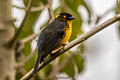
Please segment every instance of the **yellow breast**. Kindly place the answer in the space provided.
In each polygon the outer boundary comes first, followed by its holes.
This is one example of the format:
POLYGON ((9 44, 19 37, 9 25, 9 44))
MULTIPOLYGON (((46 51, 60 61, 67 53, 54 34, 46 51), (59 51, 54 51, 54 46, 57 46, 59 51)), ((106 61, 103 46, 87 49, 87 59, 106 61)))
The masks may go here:
POLYGON ((63 39, 60 44, 61 45, 66 44, 66 43, 70 38, 72 31, 72 21, 67 21, 67 22, 69 25, 69 27, 66 27, 64 31, 65 31, 65 35, 63 39))
POLYGON ((51 52, 53 53, 57 51, 62 48, 65 43, 66 45, 66 43, 70 38, 72 31, 72 21, 67 21, 68 25, 69 24, 66 28, 65 26, 64 32, 65 30, 65 34, 63 38, 58 47, 54 50, 51 52))

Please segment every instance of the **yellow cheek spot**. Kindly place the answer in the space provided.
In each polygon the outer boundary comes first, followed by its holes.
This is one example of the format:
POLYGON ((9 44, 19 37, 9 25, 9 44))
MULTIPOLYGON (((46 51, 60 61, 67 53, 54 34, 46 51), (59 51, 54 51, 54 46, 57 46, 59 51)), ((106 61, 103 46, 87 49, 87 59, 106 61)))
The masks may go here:
POLYGON ((56 15, 56 19, 57 18, 61 15, 57 14, 59 15, 56 15))
POLYGON ((66 16, 62 16, 65 18, 66 18, 66 16))

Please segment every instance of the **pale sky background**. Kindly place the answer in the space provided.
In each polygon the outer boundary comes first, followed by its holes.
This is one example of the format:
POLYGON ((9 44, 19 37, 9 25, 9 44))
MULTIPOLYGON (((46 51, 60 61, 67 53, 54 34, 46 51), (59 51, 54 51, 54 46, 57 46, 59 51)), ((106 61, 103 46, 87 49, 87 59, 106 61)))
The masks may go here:
MULTIPOLYGON (((119 74, 120 68, 119 70, 120 65, 119 61, 120 51, 120 42, 118 38, 117 32, 117 28, 116 24, 112 24, 112 25, 105 29, 101 31, 87 40, 88 41, 85 41, 86 46, 85 57, 85 68, 84 72, 76 76, 76 80, 120 80, 119 74)), ((102 14, 107 10, 114 6, 116 4, 116 0, 84 0, 89 2, 91 5, 92 3, 93 13, 102 14)), ((45 9, 42 13, 42 17, 41 15, 37 23, 34 31, 37 32, 39 31, 39 26, 40 26, 45 23, 46 18, 48 21, 47 9, 45 9)), ((24 15, 24 11, 23 10, 19 10, 13 9, 13 15, 18 21, 17 20, 16 25, 20 26, 18 25, 20 24, 22 20, 24 15)), ((83 27, 84 32, 88 32, 91 28, 95 27, 94 24, 92 24, 89 26, 85 23, 84 22, 83 27)), ((99 24, 105 21, 114 16, 114 14, 112 11, 111 13, 101 20, 99 24)), ((86 18, 87 14, 85 9, 82 7, 80 7, 78 11, 84 14, 83 16, 82 14, 83 18, 86 18)), ((21 5, 24 6, 21 1, 22 0, 13 0, 13 4, 15 4, 21 6, 21 5)), ((54 3, 53 8, 56 8, 54 7, 59 6, 59 4, 58 0, 54 0, 54 3)), ((36 44, 34 40, 32 43, 35 49, 36 44)), ((96 16, 95 14, 92 19, 95 19, 95 15, 96 16)), ((63 80, 65 79, 60 79, 63 80)))
MULTIPOLYGON (((87 50, 85 52, 86 61, 85 65, 86 67, 84 72, 78 76, 77 80, 120 80, 119 69, 119 59, 118 55, 119 57, 120 42, 118 38, 118 36, 116 32, 117 32, 117 29, 116 24, 112 24, 112 25, 98 33, 89 39, 85 42, 86 44, 87 50)), ((106 0, 87 0, 85 1, 89 1, 91 5, 92 4, 93 11, 97 13, 98 14, 102 14, 107 10, 114 6, 116 4, 116 0, 108 0, 110 1, 106 0)), ((101 20, 99 24, 105 21, 114 16, 114 14, 112 11, 111 13, 101 20)), ((89 31, 90 28, 89 27, 95 27, 93 26, 88 26, 87 30, 86 28, 83 28, 85 32, 89 31)), ((88 25, 84 24, 83 27, 85 27, 88 25)))

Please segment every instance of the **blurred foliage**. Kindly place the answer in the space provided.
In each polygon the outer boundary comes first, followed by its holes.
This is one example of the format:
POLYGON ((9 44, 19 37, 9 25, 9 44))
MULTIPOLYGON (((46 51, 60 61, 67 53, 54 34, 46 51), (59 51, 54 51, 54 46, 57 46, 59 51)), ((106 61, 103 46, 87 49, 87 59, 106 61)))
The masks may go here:
MULTIPOLYGON (((81 28, 83 21, 81 17, 81 15, 78 11, 78 9, 80 6, 84 6, 86 9, 89 15, 88 18, 89 16, 88 20, 89 19, 88 21, 90 22, 91 14, 91 10, 90 10, 88 5, 87 4, 84 0, 60 0, 61 5, 57 7, 54 11, 54 13, 55 15, 61 12, 68 12, 75 16, 76 18, 73 22, 73 28, 72 35, 70 41, 74 40, 77 36, 83 33, 82 29, 81 28)), ((74 61, 77 66, 78 72, 79 73, 83 70, 84 66, 83 63, 84 65, 84 60, 82 56, 82 52, 83 54, 85 49, 84 43, 83 43, 77 47, 77 50, 73 52, 69 51, 68 50, 68 54, 72 54, 71 60, 68 62, 62 70, 60 70, 60 72, 65 73, 70 77, 74 77, 75 75, 75 64, 74 66, 72 60, 74 61)), ((36 22, 42 11, 39 11, 35 12, 30 12, 28 16, 24 26, 21 33, 20 34, 19 39, 22 39, 32 34, 33 32, 34 26, 36 23, 36 22)), ((37 74, 38 75, 34 77, 35 79, 36 80, 43 79, 47 79, 48 77, 48 75, 50 75, 52 71, 51 72, 52 68, 52 64, 49 64, 37 74)), ((35 58, 37 57, 33 57, 29 62, 26 63, 24 67, 26 71, 29 71, 33 66, 34 68, 35 58)), ((35 0, 33 4, 34 7, 37 7, 42 5, 46 5, 48 4, 47 0, 35 0)), ((25 45, 25 53, 24 53, 26 57, 30 54, 31 50, 31 42, 30 42, 26 44, 25 45)), ((59 65, 63 63, 61 62, 65 62, 64 61, 68 56, 67 57, 64 53, 61 57, 60 55, 59 62, 58 66, 59 65)), ((21 75, 19 72, 16 76, 16 80, 20 80, 19 79, 21 75)), ((27 7, 28 1, 30 0, 23 0, 25 6, 27 7)), ((43 24, 45 25, 48 23, 43 24)), ((37 56, 37 53, 36 54, 37 56)))
POLYGON ((70 40, 71 41, 75 39, 76 37, 82 33, 83 33, 81 28, 82 24, 82 21, 77 19, 76 18, 73 22, 72 30, 72 34, 70 40))
POLYGON ((69 58, 69 61, 62 70, 59 71, 61 72, 65 72, 68 76, 73 77, 75 76, 75 66, 73 62, 74 61, 77 66, 78 73, 80 73, 83 69, 84 64, 83 66, 84 60, 80 53, 75 53, 71 52, 66 54, 72 54, 72 57, 69 56, 64 54, 61 56, 60 57, 59 61, 59 65, 63 65, 62 64, 66 59, 66 57, 69 57, 68 60, 69 58))
POLYGON ((23 74, 19 72, 20 73, 16 73, 16 77, 15 80, 19 80, 23 75, 23 74))

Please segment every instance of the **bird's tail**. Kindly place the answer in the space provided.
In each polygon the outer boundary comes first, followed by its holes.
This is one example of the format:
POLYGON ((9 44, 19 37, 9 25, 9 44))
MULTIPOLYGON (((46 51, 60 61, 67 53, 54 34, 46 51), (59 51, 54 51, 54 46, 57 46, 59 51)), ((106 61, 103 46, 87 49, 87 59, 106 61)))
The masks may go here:
POLYGON ((34 69, 33 74, 35 74, 38 70, 39 63, 41 62, 42 58, 42 50, 37 49, 40 51, 38 51, 38 55, 36 63, 34 69))

